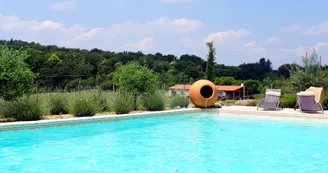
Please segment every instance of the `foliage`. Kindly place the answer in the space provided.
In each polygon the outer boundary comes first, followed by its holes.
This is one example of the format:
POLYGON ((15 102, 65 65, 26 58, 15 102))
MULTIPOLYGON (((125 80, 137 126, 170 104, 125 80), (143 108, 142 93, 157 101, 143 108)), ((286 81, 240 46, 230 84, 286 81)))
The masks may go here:
POLYGON ((77 117, 83 117, 94 116, 97 112, 97 106, 95 102, 94 101, 94 97, 91 95, 82 93, 74 97, 70 106, 70 113, 77 117))
POLYGON ((260 62, 252 63, 245 63, 238 66, 240 70, 236 78, 236 79, 240 79, 244 80, 251 79, 258 80, 262 81, 267 73, 269 73, 273 71, 272 68, 272 64, 270 60, 268 59, 262 58, 258 61, 260 62))
POLYGON ((234 77, 216 77, 214 83, 217 85, 235 85, 237 84, 237 80, 234 79, 234 77))
POLYGON ((153 94, 149 94, 145 95, 141 98, 141 102, 144 108, 151 111, 157 111, 164 110, 165 106, 165 96, 163 91, 157 90, 159 91, 154 92, 153 94))
POLYGON ((206 44, 209 49, 208 57, 207 61, 206 72, 206 77, 205 77, 206 79, 211 81, 214 82, 214 74, 215 76, 214 68, 215 54, 216 50, 213 46, 213 42, 207 42, 206 44))
POLYGON ((254 94, 258 94, 260 92, 261 88, 262 87, 260 82, 256 80, 246 80, 245 82, 244 80, 244 85, 252 90, 254 94))
MULTIPOLYGON (((206 68, 208 64, 205 60, 198 56, 185 54, 178 57, 170 54, 164 55, 160 53, 150 54, 145 54, 141 52, 114 52, 102 50, 96 48, 91 50, 65 48, 51 45, 47 46, 32 42, 30 43, 18 40, 0 40, 0 45, 7 45, 14 50, 21 50, 27 54, 25 61, 33 72, 39 75, 39 91, 51 91, 58 90, 77 91, 79 86, 83 89, 94 89, 111 90, 114 84, 112 76, 114 71, 123 66, 130 63, 137 63, 152 70, 158 77, 158 86, 167 87, 177 84, 190 84, 197 80, 205 78, 206 68)), ((213 69, 215 77, 232 77, 238 81, 237 84, 240 85, 240 80, 246 80, 250 79, 257 80, 261 82, 265 79, 273 79, 270 81, 266 81, 264 87, 271 87, 269 83, 273 83, 273 87, 278 88, 274 83, 280 80, 271 78, 273 73, 283 77, 287 80, 289 72, 285 73, 287 68, 283 69, 284 66, 279 67, 277 71, 273 70, 271 60, 262 57, 259 61, 241 64, 237 66, 230 66, 214 63, 213 69)))
POLYGON ((296 91, 302 91, 310 87, 311 86, 322 87, 326 89, 328 88, 328 76, 326 75, 322 76, 322 80, 320 77, 320 64, 318 60, 318 56, 316 52, 314 52, 308 57, 303 57, 303 65, 304 69, 300 68, 295 65, 296 68, 292 69, 290 69, 290 77, 293 88, 296 91))
POLYGON ((295 94, 283 94, 280 101, 281 101, 280 106, 284 108, 294 108, 297 101, 297 95, 295 94))
POLYGON ((325 93, 324 101, 322 105, 324 110, 328 110, 328 92, 325 93))
POLYGON ((153 72, 153 71, 137 63, 128 63, 128 64, 121 66, 114 72, 113 76, 113 80, 115 84, 119 87, 120 91, 134 96, 134 102, 133 106, 135 111, 136 107, 137 97, 140 95, 153 93, 156 90, 157 86, 157 80, 156 76, 153 72))
POLYGON ((41 105, 36 99, 29 97, 23 97, 13 101, 5 101, 0 103, 0 114, 5 116, 7 118, 13 118, 17 120, 18 121, 29 121, 40 120, 44 113, 42 109, 41 105))
POLYGON ((52 115, 56 115, 67 114, 69 110, 68 109, 68 102, 67 98, 63 95, 59 94, 53 94, 50 96, 50 100, 49 104, 50 108, 50 112, 52 115))
POLYGON ((6 46, 0 46, 0 97, 7 101, 14 100, 26 93, 29 93, 33 87, 34 80, 35 76, 24 61, 27 57, 26 51, 16 50, 9 48, 6 46))
POLYGON ((111 106, 114 112, 118 114, 125 114, 131 112, 134 108, 133 102, 134 104, 133 96, 130 95, 122 92, 118 92, 115 96, 112 102, 112 106, 111 106))
POLYGON ((301 68, 299 65, 295 64, 281 64, 283 65, 279 66, 277 70, 278 74, 279 74, 285 78, 289 78, 290 76, 290 70, 296 70, 296 68, 301 68))
POLYGON ((170 106, 171 108, 175 108, 177 106, 183 107, 187 107, 189 104, 189 98, 185 97, 187 96, 181 95, 175 95, 177 96, 173 96, 170 101, 170 106))

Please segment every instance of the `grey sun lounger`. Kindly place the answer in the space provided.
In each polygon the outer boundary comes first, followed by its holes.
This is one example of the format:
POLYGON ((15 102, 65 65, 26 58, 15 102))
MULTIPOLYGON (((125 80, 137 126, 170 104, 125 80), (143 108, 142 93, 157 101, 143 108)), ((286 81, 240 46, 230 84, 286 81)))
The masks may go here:
POLYGON ((280 89, 267 89, 266 92, 264 100, 260 101, 258 105, 257 110, 260 108, 262 108, 266 110, 268 109, 272 109, 277 111, 279 109, 281 93, 280 89))
POLYGON ((302 112, 308 112, 321 111, 323 115, 324 113, 323 108, 321 104, 316 102, 314 94, 309 92, 301 92, 297 94, 298 98, 295 108, 296 110, 297 106, 301 111, 302 112))

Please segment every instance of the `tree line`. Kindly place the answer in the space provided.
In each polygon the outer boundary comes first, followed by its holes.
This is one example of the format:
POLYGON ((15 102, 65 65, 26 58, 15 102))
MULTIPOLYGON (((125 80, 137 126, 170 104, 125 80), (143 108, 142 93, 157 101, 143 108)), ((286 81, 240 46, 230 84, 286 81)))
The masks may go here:
MULTIPOLYGON (((60 47, 53 45, 43 45, 33 42, 27 42, 19 40, 0 40, 0 45, 5 45, 12 49, 26 52, 28 56, 25 60, 31 70, 37 77, 39 87, 48 90, 55 90, 60 89, 71 90, 75 90, 79 87, 90 88, 98 87, 105 90, 112 90, 113 82, 113 73, 117 68, 130 62, 135 62, 152 70, 158 77, 158 84, 163 87, 169 87, 178 84, 190 84, 197 80, 206 78, 206 72, 207 62, 199 56, 186 54, 179 57, 171 54, 165 55, 160 53, 152 54, 145 54, 141 52, 119 52, 107 51, 95 48, 90 50, 60 47)), ((254 93, 259 93, 262 88, 269 87, 273 85, 280 87, 283 81, 289 78, 291 68, 303 68, 295 64, 284 64, 273 70, 271 61, 266 58, 260 58, 258 62, 244 63, 237 66, 228 66, 223 64, 213 63, 214 83, 222 85, 238 85, 242 82, 253 89, 254 93)), ((224 62, 222 57, 217 56, 216 59, 220 62, 224 62)))

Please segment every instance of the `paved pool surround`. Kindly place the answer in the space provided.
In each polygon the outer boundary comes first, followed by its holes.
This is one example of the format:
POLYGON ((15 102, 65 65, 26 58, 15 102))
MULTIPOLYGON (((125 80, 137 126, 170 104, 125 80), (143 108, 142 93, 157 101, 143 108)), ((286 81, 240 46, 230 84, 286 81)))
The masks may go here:
POLYGON ((303 113, 298 110, 290 109, 281 109, 278 111, 265 111, 261 109, 257 112, 256 107, 236 106, 225 106, 221 108, 203 109, 193 108, 173 110, 139 113, 131 114, 113 115, 109 115, 90 117, 71 118, 65 119, 44 120, 23 122, 18 122, 0 123, 0 132, 5 131, 22 130, 42 128, 50 127, 63 126, 77 125, 90 123, 105 122, 112 122, 119 121, 142 118, 162 116, 166 116, 189 113, 202 112, 213 112, 218 114, 218 116, 227 116, 249 118, 266 119, 270 120, 287 121, 298 122, 317 123, 324 124, 328 125, 328 110, 324 114, 316 113, 303 113))

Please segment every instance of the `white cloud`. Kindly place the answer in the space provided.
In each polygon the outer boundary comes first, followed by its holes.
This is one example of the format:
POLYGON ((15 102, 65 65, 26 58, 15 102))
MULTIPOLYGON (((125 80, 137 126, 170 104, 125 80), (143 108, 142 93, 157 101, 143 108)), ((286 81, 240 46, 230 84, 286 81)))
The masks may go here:
POLYGON ((134 34, 138 33, 140 34, 149 33, 153 34, 159 31, 163 33, 170 34, 188 34, 194 32, 199 31, 203 29, 204 25, 201 21, 197 20, 192 20, 183 18, 179 19, 171 19, 166 17, 162 17, 152 21, 151 21, 144 23, 133 22, 131 21, 124 23, 114 25, 111 27, 115 30, 120 30, 121 35, 122 34, 134 34), (130 32, 132 31, 139 31, 137 32, 130 32))
POLYGON ((129 43, 124 46, 124 47, 137 51, 143 51, 151 49, 153 42, 153 38, 151 37, 147 37, 149 38, 146 38, 142 40, 139 42, 133 43, 129 43))
POLYGON ((48 8, 52 11, 69 11, 75 8, 76 6, 76 1, 74 0, 70 1, 68 1, 55 3, 48 5, 48 8))
POLYGON ((285 33, 290 33, 298 31, 302 28, 301 27, 300 25, 291 25, 287 26, 284 26, 279 28, 279 31, 285 33))
POLYGON ((253 53, 257 53, 264 52, 265 50, 262 46, 258 45, 257 45, 255 41, 251 41, 253 42, 248 42, 243 45, 242 47, 234 49, 234 51, 246 52, 253 53))
POLYGON ((275 36, 274 36, 267 38, 265 41, 266 44, 272 44, 279 43, 279 39, 275 36))
POLYGON ((193 0, 161 0, 162 2, 171 3, 177 3, 186 2, 190 2, 193 0))
POLYGON ((251 32, 244 28, 242 28, 238 30, 229 30, 221 32, 213 33, 209 34, 204 40, 205 42, 214 41, 216 43, 225 43, 227 41, 233 40, 237 40, 250 34, 251 32))
POLYGON ((309 27, 308 29, 303 32, 302 33, 306 35, 312 35, 310 36, 319 35, 326 35, 324 36, 328 35, 328 22, 322 22, 324 23, 320 23, 319 25, 309 27))
POLYGON ((145 38, 150 36, 157 37, 178 36, 182 36, 200 31, 204 25, 201 21, 182 18, 183 19, 172 19, 165 17, 159 18, 155 20, 143 23, 139 22, 128 22, 116 24, 106 27, 91 28, 87 29, 79 25, 66 26, 61 23, 48 20, 44 21, 33 21, 35 20, 28 21, 19 19, 17 16, 5 16, 0 14, 0 34, 3 39, 21 39, 27 41, 36 41, 45 44, 52 44, 71 47, 87 48, 87 49, 96 47, 104 49, 112 48, 115 46, 120 47, 133 39, 140 38, 145 38), (119 40, 121 45, 113 44, 115 39, 115 44, 119 40))
POLYGON ((328 42, 319 42, 314 45, 312 46, 303 46, 303 45, 296 47, 298 48, 292 49, 281 49, 280 52, 287 53, 294 53, 298 56, 304 56, 306 52, 312 52, 313 49, 315 49, 315 51, 319 51, 321 49, 327 47, 328 49, 328 42))
POLYGON ((180 42, 186 47, 194 47, 201 46, 202 42, 200 40, 196 40, 192 38, 188 37, 180 39, 180 42))

